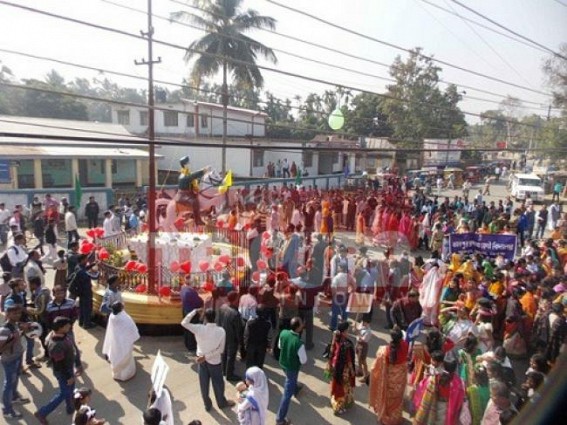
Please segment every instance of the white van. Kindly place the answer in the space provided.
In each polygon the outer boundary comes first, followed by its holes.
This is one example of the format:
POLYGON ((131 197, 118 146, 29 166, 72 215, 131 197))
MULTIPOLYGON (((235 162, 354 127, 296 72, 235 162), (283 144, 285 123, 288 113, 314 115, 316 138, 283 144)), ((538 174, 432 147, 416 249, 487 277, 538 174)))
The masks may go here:
POLYGON ((525 200, 527 196, 535 202, 544 202, 544 190, 542 186, 542 181, 536 174, 516 174, 512 177, 511 192, 511 196, 518 200, 525 200))

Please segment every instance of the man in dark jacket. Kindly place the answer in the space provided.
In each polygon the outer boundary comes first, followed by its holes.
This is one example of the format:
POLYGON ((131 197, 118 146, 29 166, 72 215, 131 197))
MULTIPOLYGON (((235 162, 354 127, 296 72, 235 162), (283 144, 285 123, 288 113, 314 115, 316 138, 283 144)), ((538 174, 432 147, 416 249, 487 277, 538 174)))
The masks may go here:
POLYGON ((49 355, 53 366, 53 372, 59 384, 59 393, 53 397, 51 401, 46 405, 40 408, 34 415, 41 424, 48 424, 46 417, 58 407, 61 402, 65 401, 67 414, 74 413, 73 394, 75 386, 75 374, 74 370, 75 354, 74 344, 67 335, 71 328, 72 324, 68 318, 64 317, 57 317, 53 323, 53 333, 47 343, 49 355))
POLYGON ((92 299, 93 295, 92 288, 92 279, 98 279, 98 272, 94 272, 91 270, 96 264, 88 264, 88 257, 85 253, 78 256, 78 265, 77 265, 75 281, 70 283, 70 289, 75 285, 78 293, 70 295, 79 297, 79 325, 84 328, 87 329, 94 327, 96 325, 91 321, 93 308, 92 299))
POLYGON ((255 366, 262 368, 264 363, 266 351, 270 343, 270 338, 271 326, 264 308, 260 307, 256 311, 256 316, 247 321, 244 333, 244 345, 246 352, 246 369, 255 366))
POLYGON ((242 330, 242 322, 238 308, 239 298, 237 292, 233 291, 228 294, 227 298, 229 303, 220 307, 216 320, 216 324, 224 329, 226 333, 226 338, 225 349, 222 355, 222 366, 223 374, 228 381, 241 381, 240 377, 234 374, 235 361, 238 349, 241 343, 243 331, 242 330))
POLYGON ((88 221, 88 228, 94 228, 98 227, 98 218, 100 211, 99 205, 95 200, 93 196, 89 196, 89 202, 85 206, 85 215, 88 221))

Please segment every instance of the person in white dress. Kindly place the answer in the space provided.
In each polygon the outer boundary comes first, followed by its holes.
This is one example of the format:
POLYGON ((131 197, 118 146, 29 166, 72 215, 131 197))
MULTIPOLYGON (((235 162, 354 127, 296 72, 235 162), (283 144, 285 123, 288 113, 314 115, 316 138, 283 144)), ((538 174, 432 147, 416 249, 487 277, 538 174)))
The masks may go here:
POLYGON ((116 302, 111 306, 112 312, 109 318, 104 341, 102 353, 106 356, 111 365, 112 372, 112 376, 115 380, 126 381, 132 378, 136 372, 136 366, 133 354, 133 345, 140 337, 137 327, 134 321, 124 310, 124 305, 120 302, 116 302))
POLYGON ((247 369, 246 374, 246 383, 241 383, 236 387, 239 392, 239 401, 237 410, 239 425, 263 425, 267 424, 267 414, 269 399, 269 390, 267 380, 264 371, 256 366, 247 369))

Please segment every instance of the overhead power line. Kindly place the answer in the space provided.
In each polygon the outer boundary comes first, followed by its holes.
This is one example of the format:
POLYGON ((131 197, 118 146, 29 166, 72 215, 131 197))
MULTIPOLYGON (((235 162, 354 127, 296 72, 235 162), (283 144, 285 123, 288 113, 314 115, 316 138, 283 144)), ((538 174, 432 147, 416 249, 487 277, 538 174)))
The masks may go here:
MULTIPOLYGON (((298 9, 285 5, 273 0, 265 0, 267 2, 301 15, 305 16, 332 27, 360 37, 404 52, 411 53, 412 50, 362 33, 326 20, 314 15, 298 9)), ((458 65, 423 54, 419 54, 420 57, 457 69, 461 71, 513 87, 548 96, 553 96, 549 93, 547 93, 524 86, 476 71, 468 69, 458 65)))
MULTIPOLYGON (((111 143, 115 145, 120 144, 136 147, 141 145, 178 146, 188 146, 212 148, 220 148, 224 144, 211 142, 196 142, 165 137, 158 138, 154 141, 146 140, 133 140, 126 135, 117 133, 115 138, 111 139, 98 137, 30 134, 18 132, 0 132, 0 137, 9 137, 17 139, 25 139, 25 146, 45 146, 45 140, 51 140, 61 142, 60 146, 77 147, 85 147, 85 142, 100 143, 102 147, 111 143)), ((287 152, 307 151, 316 152, 331 152, 344 151, 343 147, 307 146, 296 141, 297 145, 285 148, 274 146, 256 144, 251 146, 250 143, 240 143, 229 144, 227 148, 242 149, 254 149, 287 152)), ((398 147, 374 149, 358 147, 355 153, 398 152, 453 152, 457 151, 486 152, 496 152, 503 150, 499 148, 461 148, 457 147, 425 148, 406 148, 398 147)), ((17 123, 42 128, 57 128, 67 130, 81 131, 87 134, 95 134, 113 135, 113 133, 95 131, 62 126, 54 126, 42 124, 8 120, 0 118, 0 122, 17 123)), ((567 152, 567 148, 547 148, 541 147, 532 149, 539 151, 567 152)), ((505 150, 513 152, 524 152, 526 148, 509 148, 505 150)), ((17 145, 21 142, 0 142, 0 146, 7 145, 17 145)), ((308 143, 317 144, 317 142, 306 141, 308 143)))
MULTIPOLYGON (((260 69, 305 80, 335 87, 338 86, 352 90, 376 95, 380 97, 409 104, 424 104, 440 110, 447 110, 429 102, 410 101, 397 98, 391 95, 378 93, 373 91, 362 89, 351 85, 347 85, 320 78, 307 76, 266 66, 252 63, 202 51, 195 49, 190 49, 186 47, 169 42, 156 39, 153 39, 155 43, 165 46, 186 51, 192 51, 199 54, 211 57, 223 59, 237 64, 248 65, 253 65, 260 69)), ((12 3, 4 0, 0 0, 0 4, 18 8, 62 20, 118 34, 145 41, 144 36, 118 29, 77 19, 30 7, 12 3)), ((89 96, 79 95, 71 93, 52 91, 54 93, 78 97, 89 98, 89 96)), ((526 124, 507 119, 502 119, 503 122, 509 122, 518 125, 533 127, 533 125, 526 124)), ((465 111, 461 111, 463 114, 482 118, 482 114, 465 111)), ((39 90, 38 89, 25 86, 11 85, 15 88, 39 90)), ((93 99, 117 103, 126 103, 98 98, 93 99)), ((312 132, 315 129, 304 129, 312 132)), ((10 85, 6 83, 0 83, 0 85, 10 85)), ((349 135, 349 137, 353 136, 358 137, 357 135, 349 135)), ((137 104, 133 106, 142 106, 137 104)))
POLYGON ((552 54, 557 57, 567 60, 567 56, 565 56, 554 50, 545 46, 544 45, 533 40, 499 23, 487 16, 483 14, 464 4, 457 0, 450 0, 454 3, 474 14, 480 17, 498 27, 508 32, 541 48, 552 54))
MULTIPOLYGON (((298 38, 288 34, 283 33, 267 28, 258 28, 259 31, 270 33, 283 38, 291 40, 329 52, 350 58, 363 61, 389 69, 400 69, 394 64, 389 64, 354 54, 328 46, 298 38)), ((438 82, 449 85, 454 85, 469 90, 473 90, 482 93, 503 98, 507 98, 508 94, 502 94, 465 84, 450 81, 440 78, 438 82)), ((184 3, 178 0, 169 0, 171 3, 178 4, 184 7, 200 11, 204 11, 206 9, 184 3)), ((106 3, 132 10, 140 11, 142 13, 146 13, 142 10, 136 9, 108 0, 100 0, 106 3)), ((171 19, 161 17, 171 22, 187 26, 196 29, 202 30, 202 28, 178 21, 171 21, 171 19)), ((525 103, 541 106, 541 102, 537 102, 524 99, 519 99, 525 103)), ((385 79, 387 77, 377 76, 376 78, 385 79)), ((541 94, 550 96, 546 92, 541 94)), ((289 52, 284 52, 284 54, 289 54, 289 52)), ((493 101, 495 104, 500 102, 493 101)), ((487 103, 491 101, 486 99, 487 103)), ((222 33, 218 35, 224 36, 222 33)))
POLYGON ((443 11, 452 15, 458 17, 464 21, 471 23, 477 26, 522 44, 526 46, 542 52, 549 53, 544 49, 539 47, 531 43, 529 43, 521 39, 514 37, 509 34, 500 31, 494 28, 472 19, 462 15, 453 10, 447 9, 442 6, 432 2, 428 0, 419 0, 433 7, 443 11))

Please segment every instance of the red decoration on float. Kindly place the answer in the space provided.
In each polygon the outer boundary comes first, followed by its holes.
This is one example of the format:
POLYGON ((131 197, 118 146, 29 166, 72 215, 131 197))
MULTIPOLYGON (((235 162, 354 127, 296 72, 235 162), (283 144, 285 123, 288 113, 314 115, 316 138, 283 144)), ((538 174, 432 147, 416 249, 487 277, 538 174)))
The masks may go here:
POLYGON ((108 251, 104 247, 100 249, 98 253, 98 258, 103 261, 109 259, 110 255, 108 251))
POLYGON ((264 260, 260 259, 258 259, 256 264, 258 269, 261 271, 265 270, 267 268, 267 264, 264 260))
POLYGON ((180 265, 178 261, 172 261, 170 265, 170 269, 173 273, 177 273, 179 271, 180 267, 180 265))
POLYGON ((180 264, 180 268, 184 273, 189 274, 191 273, 191 263, 190 261, 186 261, 180 264))
POLYGON ((171 288, 167 286, 161 286, 159 290, 159 294, 164 297, 169 297, 171 294, 171 288))
POLYGON ((204 260, 200 260, 199 263, 199 267, 200 271, 204 273, 205 272, 209 269, 209 264, 208 262, 204 260))

